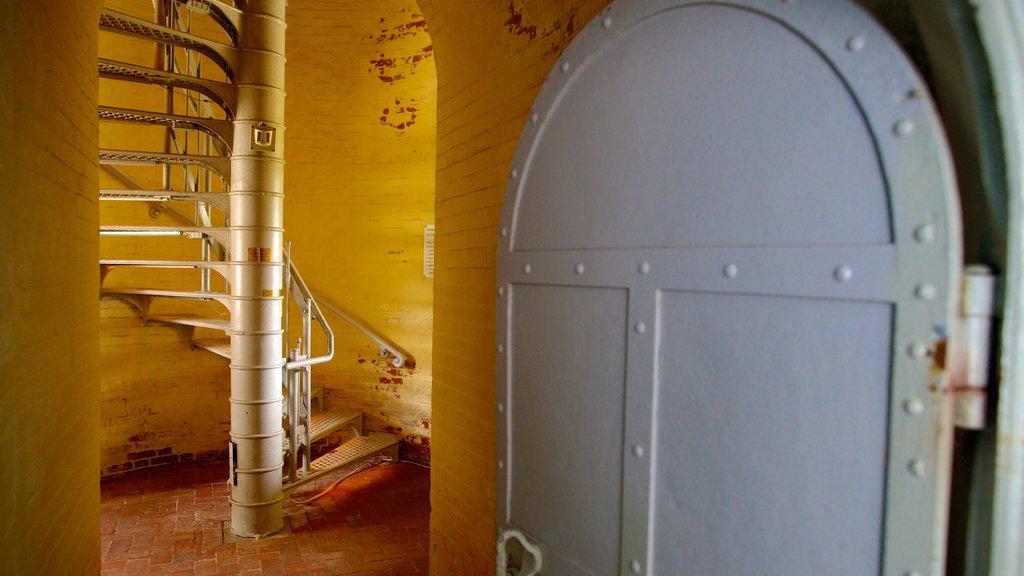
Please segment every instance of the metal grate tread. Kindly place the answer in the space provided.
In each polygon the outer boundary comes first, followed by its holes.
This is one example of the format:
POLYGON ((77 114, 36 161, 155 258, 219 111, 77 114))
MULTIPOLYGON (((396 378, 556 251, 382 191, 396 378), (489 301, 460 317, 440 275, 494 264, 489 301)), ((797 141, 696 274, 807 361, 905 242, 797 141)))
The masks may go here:
POLYGON ((356 438, 339 446, 313 461, 310 465, 312 469, 318 471, 336 468, 381 451, 397 446, 398 442, 398 435, 376 432, 371 432, 367 435, 356 438))
POLYGON ((173 237, 177 235, 191 239, 213 238, 223 246, 228 246, 230 241, 230 229, 222 227, 173 227, 143 226, 100 226, 100 235, 136 236, 140 237, 153 236, 173 237))
POLYGON ((146 165, 159 164, 182 165, 206 167, 214 171, 226 180, 230 178, 230 157, 180 154, 122 150, 102 149, 99 153, 100 164, 121 164, 133 165, 142 164, 146 165))
POLYGON ((215 193, 211 192, 191 193, 168 190, 138 190, 102 189, 99 196, 101 200, 161 202, 166 201, 195 202, 201 202, 213 205, 225 213, 229 213, 230 203, 230 196, 226 193, 215 193))
POLYGON ((160 314, 156 315, 149 315, 148 320, 171 324, 177 324, 217 330, 226 331, 230 329, 230 321, 222 319, 205 317, 191 314, 160 314))
POLYGON ((162 71, 154 69, 106 59, 100 58, 98 64, 98 70, 100 77, 104 78, 154 84, 165 86, 176 87, 197 91, 205 95, 218 105, 224 109, 229 118, 233 116, 236 95, 234 87, 230 84, 162 71))
POLYGON ((179 129, 199 130, 219 138, 226 147, 230 148, 230 144, 233 138, 233 125, 225 120, 176 115, 140 110, 99 106, 98 111, 98 116, 100 120, 115 122, 122 122, 153 125, 179 129))
POLYGON ((132 232, 141 235, 145 235, 151 233, 166 233, 171 234, 176 233, 187 236, 196 235, 205 235, 214 236, 228 233, 231 229, 222 227, 167 226, 140 226, 118 225, 105 225, 99 227, 100 232, 109 232, 124 233, 129 236, 132 232))
MULTIPOLYGON (((361 419, 363 413, 356 410, 341 410, 337 411, 320 411, 312 413, 311 420, 312 438, 311 442, 314 442, 361 419)), ((290 442, 286 435, 282 442, 282 446, 283 450, 288 450, 290 442)), ((358 430, 361 434, 361 421, 358 430)))
POLYGON ((223 269, 230 264, 226 262, 202 261, 169 261, 147 260, 123 260, 101 259, 99 262, 101 266, 118 267, 170 268, 191 269, 223 269))
POLYGON ((124 287, 104 288, 102 294, 106 296, 131 295, 157 297, 162 297, 186 299, 199 300, 227 300, 231 295, 224 293, 193 291, 180 291, 153 289, 145 289, 124 287))
POLYGON ((171 44, 200 52, 208 57, 218 65, 230 78, 233 73, 229 59, 233 59, 234 51, 231 47, 208 40, 204 38, 163 26, 110 9, 105 8, 101 10, 99 23, 100 28, 110 31, 151 40, 162 43, 171 44))
POLYGON ((228 359, 231 359, 231 351, 230 338, 209 338, 207 339, 194 339, 190 342, 196 347, 201 348, 228 359))
POLYGON ((376 432, 371 432, 366 436, 360 436, 349 441, 325 454, 311 463, 311 472, 295 482, 285 483, 283 490, 287 492, 320 476, 346 465, 385 451, 390 452, 392 457, 397 459, 398 435, 376 432))

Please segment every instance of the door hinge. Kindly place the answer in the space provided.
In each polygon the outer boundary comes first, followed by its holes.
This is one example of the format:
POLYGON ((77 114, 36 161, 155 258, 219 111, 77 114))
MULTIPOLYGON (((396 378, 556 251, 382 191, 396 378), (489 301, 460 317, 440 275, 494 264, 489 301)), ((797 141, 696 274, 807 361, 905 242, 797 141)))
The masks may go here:
POLYGON ((971 265, 966 267, 963 275, 960 341, 960 360, 953 374, 953 387, 955 395, 955 425, 962 429, 980 430, 986 427, 987 400, 994 324, 997 277, 989 267, 984 265, 971 265))

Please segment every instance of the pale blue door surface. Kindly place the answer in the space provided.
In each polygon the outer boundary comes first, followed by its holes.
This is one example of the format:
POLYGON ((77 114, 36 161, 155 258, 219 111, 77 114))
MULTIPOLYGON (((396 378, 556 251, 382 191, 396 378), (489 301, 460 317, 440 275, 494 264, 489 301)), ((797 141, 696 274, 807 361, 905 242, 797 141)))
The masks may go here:
POLYGON ((525 125, 510 172, 499 241, 497 306, 498 542, 513 534, 537 550, 519 573, 576 574, 904 576, 937 573, 941 564, 949 433, 942 350, 955 308, 959 258, 958 212, 946 145, 924 83, 885 31, 851 2, 758 0, 614 2, 583 30, 555 65, 525 125))

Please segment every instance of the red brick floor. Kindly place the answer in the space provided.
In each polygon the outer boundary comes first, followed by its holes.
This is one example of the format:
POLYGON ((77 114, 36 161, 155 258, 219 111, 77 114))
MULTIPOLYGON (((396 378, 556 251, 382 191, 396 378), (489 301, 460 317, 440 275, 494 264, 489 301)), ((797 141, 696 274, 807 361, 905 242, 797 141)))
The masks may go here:
MULTIPOLYGON (((305 506, 285 500, 286 526, 282 533, 258 540, 236 538, 227 528, 230 518, 226 462, 206 462, 175 465, 139 472, 101 483, 101 575, 132 575, 136 574, 390 576, 427 574, 430 470, 407 463, 386 463, 352 475, 323 498, 305 506)), ((302 487, 294 497, 310 496, 329 486, 341 473, 336 472, 316 481, 315 489, 302 487)))

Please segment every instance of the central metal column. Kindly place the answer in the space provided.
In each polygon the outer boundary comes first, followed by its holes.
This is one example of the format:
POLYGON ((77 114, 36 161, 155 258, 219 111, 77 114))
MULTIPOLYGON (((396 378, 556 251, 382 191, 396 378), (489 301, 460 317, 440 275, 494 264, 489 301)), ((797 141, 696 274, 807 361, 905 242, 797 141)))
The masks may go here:
POLYGON ((236 4, 243 14, 239 37, 239 59, 234 81, 237 90, 230 202, 231 363, 231 435, 233 458, 231 497, 231 530, 238 536, 263 536, 279 531, 283 526, 282 505, 282 372, 285 361, 282 350, 283 196, 284 163, 283 158, 285 55, 285 0, 242 0, 236 4))

